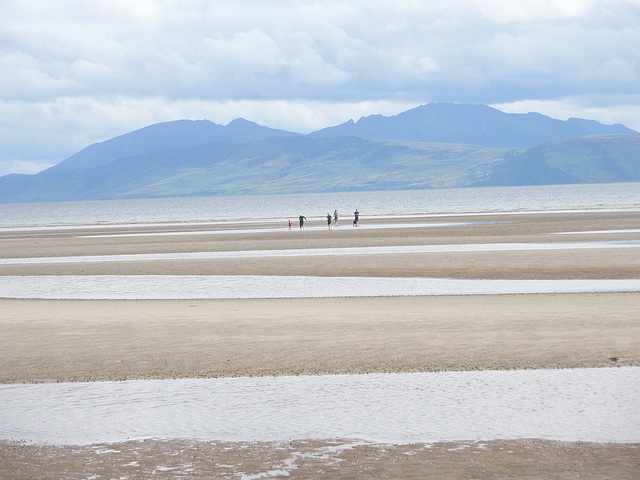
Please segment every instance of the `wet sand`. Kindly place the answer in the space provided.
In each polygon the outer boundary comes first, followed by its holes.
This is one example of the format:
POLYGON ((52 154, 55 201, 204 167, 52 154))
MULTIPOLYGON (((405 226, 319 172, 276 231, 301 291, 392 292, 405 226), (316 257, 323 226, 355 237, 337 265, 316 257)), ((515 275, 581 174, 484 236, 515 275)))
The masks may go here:
POLYGON ((5 383, 116 380, 148 378, 197 378, 206 377, 496 369, 603 367, 617 365, 640 365, 640 323, 637 316, 639 293, 580 294, 304 299, 155 301, 101 301, 1 300, 3 318, 0 322, 4 346, 0 352, 0 376, 5 383))
MULTIPOLYGON (((3 383, 114 380, 156 378, 533 368, 640 366, 639 293, 585 294, 362 298, 175 301, 69 301, 0 299, 0 379, 3 383)), ((184 441, 127 443, 107 447, 115 451, 101 454, 98 447, 47 447, 1 443, 0 470, 10 478, 31 478, 47 470, 65 478, 86 478, 88 471, 110 478, 114 476, 147 477, 154 464, 158 478, 169 478, 192 462, 192 477, 273 472, 268 478, 284 478, 274 471, 293 464, 288 478, 333 477, 339 468, 342 478, 443 478, 547 477, 560 478, 636 478, 640 468, 638 445, 611 445, 509 440, 489 443, 434 447, 366 445, 346 448, 326 457, 321 454, 331 443, 321 441, 278 444, 189 443, 184 441), (130 458, 146 448, 148 465, 133 466, 130 458)), ((0 232, 0 258, 169 252, 187 252, 476 243, 510 243, 639 240, 639 232, 557 235, 552 233, 640 229, 640 212, 573 213, 469 216, 407 219, 362 219, 362 225, 425 222, 429 227, 355 228, 346 223, 331 231, 319 228, 322 220, 314 221, 306 231, 276 231, 260 231, 280 224, 241 225, 247 232, 219 233, 239 225, 187 225, 74 228, 0 232), (432 223, 478 222, 467 226, 431 226, 432 223)), ((0 275, 189 274, 222 274, 360 276, 401 276, 461 278, 638 278, 640 262, 639 248, 626 249, 456 253, 224 259, 0 265, 0 275)))
POLYGON ((113 444, 73 447, 38 446, 0 443, 0 468, 8 479, 53 478, 73 479, 150 478, 171 479, 175 478, 228 479, 238 478, 303 479, 319 478, 362 479, 505 479, 509 478, 538 479, 637 480, 640 469, 639 445, 619 444, 574 443, 534 440, 442 443, 431 445, 383 445, 350 440, 300 441, 273 443, 194 442, 185 440, 165 441, 144 440, 113 444))

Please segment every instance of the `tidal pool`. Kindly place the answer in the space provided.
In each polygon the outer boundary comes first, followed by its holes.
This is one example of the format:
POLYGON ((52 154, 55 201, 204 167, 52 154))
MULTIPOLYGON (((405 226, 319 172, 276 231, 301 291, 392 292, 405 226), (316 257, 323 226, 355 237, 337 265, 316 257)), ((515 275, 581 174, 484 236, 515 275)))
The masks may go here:
POLYGON ((640 279, 560 279, 534 280, 411 278, 348 277, 284 276, 234 275, 230 276, 202 275, 90 275, 84 276, 65 275, 61 276, 0 276, 0 298, 39 299, 232 299, 255 298, 317 298, 391 296, 526 294, 545 293, 620 292, 631 292, 640 291, 640 279))
POLYGON ((149 438, 185 438, 209 441, 283 441, 297 439, 347 438, 386 443, 431 443, 441 441, 534 438, 569 441, 637 443, 640 438, 640 366, 620 368, 458 372, 315 376, 163 380, 80 383, 0 385, 0 439, 59 444, 87 444, 149 438))

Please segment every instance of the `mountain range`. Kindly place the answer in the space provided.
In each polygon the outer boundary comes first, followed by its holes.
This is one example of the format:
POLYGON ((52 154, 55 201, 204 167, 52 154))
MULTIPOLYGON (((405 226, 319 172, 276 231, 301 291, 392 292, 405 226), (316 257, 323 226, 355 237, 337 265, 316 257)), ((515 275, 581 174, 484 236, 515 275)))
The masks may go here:
POLYGON ((270 128, 239 118, 224 126, 205 120, 180 120, 152 125, 87 147, 51 168, 34 175, 11 174, 0 177, 0 203, 189 196, 234 195, 400 189, 614 182, 640 182, 640 133, 620 125, 607 125, 584 119, 557 120, 537 113, 508 114, 484 105, 432 103, 390 117, 372 115, 304 135, 270 128))

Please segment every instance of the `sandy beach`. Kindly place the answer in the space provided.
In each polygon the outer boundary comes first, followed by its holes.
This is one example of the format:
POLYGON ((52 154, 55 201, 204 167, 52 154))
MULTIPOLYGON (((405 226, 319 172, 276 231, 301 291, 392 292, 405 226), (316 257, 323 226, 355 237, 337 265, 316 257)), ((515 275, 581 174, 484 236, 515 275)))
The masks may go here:
MULTIPOLYGON (((640 366, 639 292, 603 293, 291 299, 185 300, 45 300, 0 299, 0 382, 6 383, 117 380, 156 378, 206 378, 210 377, 464 370, 640 366)), ((571 249, 571 242, 634 241, 640 240, 640 212, 574 212, 562 213, 363 219, 358 229, 346 222, 330 232, 317 219, 304 231, 288 231, 284 222, 245 224, 189 224, 79 227, 22 231, 0 231, 0 259, 163 253, 248 251, 416 245, 563 243, 563 250, 499 251, 337 256, 248 257, 199 259, 68 261, 0 265, 0 275, 286 275, 508 279, 634 279, 640 271, 640 246, 633 248, 571 249)), ((300 442, 290 444, 234 444, 178 441, 149 441, 79 448, 0 443, 0 469, 7 478, 42 478, 39 472, 52 472, 50 478, 85 478, 92 473, 104 478, 173 478, 187 462, 194 465, 191 478, 233 478, 233 474, 274 472, 269 478, 391 478, 533 478, 639 478, 640 445, 566 443, 537 440, 507 440, 424 446, 353 445, 349 440, 300 442), (137 469, 124 467, 142 452, 149 462, 137 469), (277 472, 293 462, 295 466, 279 476, 277 472)))
POLYGON ((2 300, 3 349, 0 355, 0 375, 5 383, 116 380, 148 378, 208 377, 495 369, 607 367, 614 365, 640 365, 640 327, 636 311, 639 298, 637 293, 603 293, 591 294, 466 296, 374 298, 158 301, 96 301, 2 300))

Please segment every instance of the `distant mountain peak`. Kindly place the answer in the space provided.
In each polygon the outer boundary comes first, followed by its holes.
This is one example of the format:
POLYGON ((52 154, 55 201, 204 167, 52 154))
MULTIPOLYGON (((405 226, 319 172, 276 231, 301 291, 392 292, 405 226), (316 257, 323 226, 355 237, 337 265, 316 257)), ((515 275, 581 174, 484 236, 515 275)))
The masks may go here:
POLYGON ((241 117, 238 118, 236 118, 231 121, 226 125, 227 127, 231 126, 252 125, 260 125, 252 121, 247 120, 241 117))
POLYGON ((244 194, 407 189, 474 186, 525 185, 563 183, 640 182, 640 134, 621 125, 604 125, 595 121, 573 118, 563 121, 533 112, 525 114, 505 113, 486 105, 431 103, 388 117, 379 114, 367 116, 305 135, 270 128, 239 117, 222 126, 207 120, 181 120, 159 123, 89 146, 55 166, 36 175, 9 175, 0 178, 0 202, 50 201, 196 195, 244 194))
POLYGON ((175 149, 216 142, 240 143, 270 136, 292 135, 293 133, 282 130, 272 129, 238 117, 225 126, 220 125, 208 120, 195 120, 183 119, 153 124, 117 137, 91 145, 49 169, 54 171, 61 170, 85 169, 108 164, 120 158, 130 157, 156 151, 161 151, 175 149))
POLYGON ((351 135, 400 141, 466 144, 503 148, 531 146, 551 141, 598 134, 639 134, 621 125, 604 125, 592 120, 571 119, 565 122, 534 112, 526 114, 510 114, 486 105, 447 103, 427 103, 390 117, 386 117, 378 114, 362 117, 355 123, 347 122, 343 124, 313 132, 311 136, 324 137, 340 135, 351 135))

